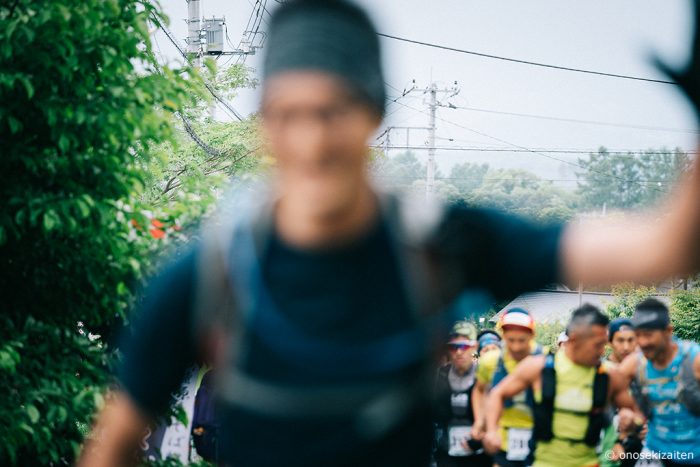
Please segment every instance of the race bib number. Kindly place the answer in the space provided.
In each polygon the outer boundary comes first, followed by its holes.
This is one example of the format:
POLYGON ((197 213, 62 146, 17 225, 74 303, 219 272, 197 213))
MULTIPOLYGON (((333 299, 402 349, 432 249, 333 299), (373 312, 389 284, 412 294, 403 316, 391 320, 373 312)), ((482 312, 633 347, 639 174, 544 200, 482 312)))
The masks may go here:
POLYGON ((449 441, 449 448, 448 452, 449 456, 453 456, 458 457, 470 455, 473 453, 469 448, 465 449, 463 442, 466 444, 467 440, 471 439, 471 426, 458 425, 454 426, 450 426, 448 431, 449 441))
POLYGON ((522 461, 526 459, 530 451, 529 446, 529 442, 532 436, 532 429, 510 428, 508 431, 508 447, 506 455, 506 459, 510 461, 522 461))
POLYGON ((645 446, 640 454, 640 458, 635 465, 635 467, 664 467, 660 460, 654 459, 651 452, 645 446))

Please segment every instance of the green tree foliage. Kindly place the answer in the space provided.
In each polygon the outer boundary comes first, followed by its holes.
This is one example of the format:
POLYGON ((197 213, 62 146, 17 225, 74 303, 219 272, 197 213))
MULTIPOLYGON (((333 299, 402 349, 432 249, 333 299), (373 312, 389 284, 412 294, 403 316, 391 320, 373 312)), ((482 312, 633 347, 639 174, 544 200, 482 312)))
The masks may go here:
POLYGON ((472 191, 482 186, 484 178, 489 170, 489 164, 460 163, 453 166, 448 177, 449 183, 456 187, 462 197, 468 196, 472 191))
POLYGON ((487 206, 513 213, 543 222, 553 222, 569 220, 575 214, 576 200, 574 195, 554 186, 549 182, 543 181, 535 175, 524 170, 508 169, 492 169, 487 172, 481 185, 469 193, 465 194, 465 198, 469 203, 487 206))
POLYGON ((385 185, 403 188, 407 188, 411 186, 418 180, 424 180, 426 175, 426 169, 424 164, 419 161, 414 152, 407 151, 392 157, 384 157, 375 162, 375 172, 380 181, 385 185))
POLYGON ((108 380, 105 370, 111 356, 107 343, 111 331, 124 317, 143 266, 138 247, 130 239, 139 187, 145 186, 144 170, 156 145, 172 137, 169 113, 191 100, 188 70, 173 71, 157 68, 149 45, 147 19, 159 14, 148 0, 87 0, 80 2, 65 0, 14 0, 0 4, 0 172, 3 176, 0 219, 0 287, 3 304, 0 325, 0 465, 51 465, 72 463, 94 409, 101 401, 100 392, 108 380))
POLYGON ((622 317, 628 318, 631 317, 637 304, 648 298, 656 293, 655 287, 641 286, 636 286, 630 283, 624 283, 613 287, 612 292, 614 300, 607 306, 605 311, 611 319, 622 317))
MULTIPOLYGON (((195 96, 195 104, 183 109, 183 114, 190 120, 194 120, 194 123, 210 120, 209 111, 216 102, 216 98, 212 95, 210 91, 214 92, 220 98, 231 101, 238 95, 238 91, 242 88, 254 88, 258 84, 257 80, 251 77, 250 69, 244 64, 234 64, 222 68, 218 67, 217 62, 210 58, 207 58, 202 61, 204 65, 201 70, 202 79, 206 86, 207 92, 201 95, 195 96)), ((227 110, 223 113, 230 116, 230 111, 227 110)))
POLYGON ((557 340, 560 334, 565 330, 566 326, 565 324, 558 322, 552 323, 537 323, 536 326, 535 338, 536 342, 542 346, 547 348, 551 351, 556 351, 557 347, 557 340))
POLYGON ((659 150, 649 150, 638 153, 628 153, 624 154, 612 153, 602 146, 597 153, 590 154, 588 158, 579 159, 579 164, 585 169, 577 174, 584 179, 579 184, 579 191, 586 207, 598 209, 605 205, 609 208, 627 209, 648 206, 662 198, 668 191, 671 185, 689 165, 688 155, 678 148, 671 150, 663 148, 659 150))
MULTIPOLYGON (((574 194, 556 187, 525 170, 505 169, 491 169, 488 164, 461 163, 453 166, 447 177, 436 171, 435 192, 441 198, 450 201, 461 201, 471 205, 486 206, 513 213, 543 222, 559 222, 571 219, 574 215, 579 201, 574 194)), ((388 185, 421 193, 425 191, 425 165, 418 160, 414 153, 409 151, 384 160, 376 169, 379 180, 388 185)))
MULTIPOLYGON (((670 292, 670 304, 669 308, 671 321, 674 328, 674 334, 681 338, 700 342, 700 289, 678 290, 670 292)), ((637 286, 628 283, 619 285, 613 289, 614 301, 606 307, 606 312, 611 318, 624 317, 631 317, 637 304, 656 293, 655 287, 637 286)))
POLYGON ((679 338, 700 342, 700 290, 697 289, 688 291, 684 290, 675 291, 671 296, 671 318, 674 328, 674 332, 679 338))
POLYGON ((203 220, 213 209, 218 198, 222 194, 232 177, 259 172, 269 164, 262 155, 262 144, 257 130, 258 122, 254 118, 241 122, 231 123, 216 122, 192 123, 192 128, 208 149, 215 151, 213 154, 194 142, 183 128, 173 142, 166 142, 154 149, 145 182, 146 187, 139 201, 140 206, 147 206, 151 219, 142 219, 146 226, 156 218, 163 234, 158 234, 162 242, 154 242, 149 229, 135 229, 134 235, 143 238, 146 251, 163 253, 169 250, 163 244, 181 245, 191 237, 203 220))

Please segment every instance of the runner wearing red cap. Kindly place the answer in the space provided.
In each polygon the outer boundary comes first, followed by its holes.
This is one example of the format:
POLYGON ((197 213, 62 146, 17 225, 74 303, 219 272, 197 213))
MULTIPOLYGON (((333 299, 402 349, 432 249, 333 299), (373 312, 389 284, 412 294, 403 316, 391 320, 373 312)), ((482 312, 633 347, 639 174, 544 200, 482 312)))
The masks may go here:
MULTIPOLYGON (((498 324, 503 336, 503 349, 487 353, 480 359, 477 374, 477 381, 473 394, 475 409, 475 422, 472 435, 475 439, 480 439, 484 436, 485 422, 485 414, 483 409, 487 392, 513 371, 520 361, 532 354, 542 353, 542 349, 534 341, 535 321, 527 310, 519 308, 511 308, 501 315, 498 324)), ((520 394, 506 404, 500 427, 503 442, 501 451, 494 455, 494 463, 501 466, 525 466, 530 453, 528 443, 531 436, 533 424, 532 407, 532 396, 529 392, 520 394)))

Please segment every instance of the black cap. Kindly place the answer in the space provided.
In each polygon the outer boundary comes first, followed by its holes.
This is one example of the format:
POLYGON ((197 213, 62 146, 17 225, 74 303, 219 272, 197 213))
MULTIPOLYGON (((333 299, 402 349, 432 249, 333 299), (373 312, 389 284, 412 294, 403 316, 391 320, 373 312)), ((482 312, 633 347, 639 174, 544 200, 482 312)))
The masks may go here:
POLYGON ((640 329, 657 330, 666 329, 670 323, 669 313, 668 309, 664 303, 654 298, 648 298, 636 306, 635 311, 632 317, 631 322, 635 330, 640 329))
POLYGON ((384 115, 386 94, 382 70, 379 40, 376 29, 367 15, 361 8, 346 0, 293 0, 286 3, 274 12, 270 21, 264 64, 264 75, 266 79, 278 73, 301 70, 318 71, 331 74, 339 78, 362 99, 371 105, 380 115, 384 115))

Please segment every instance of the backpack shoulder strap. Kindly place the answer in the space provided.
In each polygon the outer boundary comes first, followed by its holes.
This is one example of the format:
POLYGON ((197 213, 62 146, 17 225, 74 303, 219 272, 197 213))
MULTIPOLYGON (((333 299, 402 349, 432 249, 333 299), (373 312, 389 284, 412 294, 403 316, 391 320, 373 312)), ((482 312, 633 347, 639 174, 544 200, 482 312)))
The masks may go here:
POLYGON ((646 384, 647 380, 647 369, 648 361, 643 355, 640 350, 640 352, 638 352, 637 365, 636 377, 638 384, 639 382, 640 387, 644 388, 646 384))
POLYGON ((595 446, 598 442, 600 438, 600 432, 607 424, 607 419, 605 410, 608 398, 609 376, 604 366, 599 363, 597 366, 593 382, 592 405, 589 415, 589 421, 587 431, 583 442, 590 446, 595 446))
POLYGON ((534 412, 535 423, 534 432, 535 439, 539 441, 550 441, 553 437, 552 425, 554 412, 554 402, 556 394, 556 382, 555 357, 553 353, 547 353, 545 356, 545 362, 541 377, 541 401, 535 405, 534 412))
POLYGON ((401 277, 411 309, 416 317, 429 314, 438 308, 439 297, 434 286, 435 276, 434 272, 435 264, 429 261, 427 253, 427 245, 443 221, 446 213, 446 205, 438 200, 427 200, 408 195, 402 195, 392 191, 379 190, 377 194, 379 201, 382 218, 389 232, 391 247, 398 263, 401 277))
MULTIPOLYGON (((244 315, 247 311, 250 298, 247 294, 249 287, 239 285, 235 287, 231 284, 233 275, 232 260, 233 252, 243 250, 235 245, 242 229, 250 231, 257 248, 263 244, 269 233, 269 217, 274 200, 270 197, 263 196, 254 201, 249 187, 242 187, 228 196, 215 215, 207 220, 201 231, 201 236, 195 274, 195 291, 193 304, 195 328, 198 336, 215 349, 206 352, 220 363, 223 359, 236 361, 243 339, 244 315), (224 350, 228 355, 217 355, 224 350)), ((236 261, 253 263, 257 251, 246 251, 247 255, 236 254, 236 261)), ((250 264, 238 264, 237 271, 250 269, 250 264)), ((247 277, 235 277, 240 281, 245 281, 247 277)))
POLYGON ((678 399, 693 415, 700 416, 700 381, 695 377, 694 364, 695 360, 700 353, 700 347, 695 343, 687 341, 682 341, 684 353, 680 368, 678 372, 678 382, 680 389, 678 392, 678 399))
POLYGON ((652 412, 649 400, 646 394, 645 389, 647 370, 647 361, 640 352, 637 354, 635 375, 630 384, 630 390, 635 401, 641 410, 649 420, 652 416, 652 412))
POLYGON ((508 375, 508 371, 505 365, 504 358, 504 352, 507 350, 504 348, 500 349, 498 359, 497 359, 492 378, 491 385, 493 387, 497 385, 498 383, 508 375))

